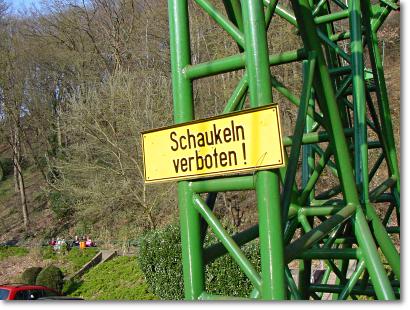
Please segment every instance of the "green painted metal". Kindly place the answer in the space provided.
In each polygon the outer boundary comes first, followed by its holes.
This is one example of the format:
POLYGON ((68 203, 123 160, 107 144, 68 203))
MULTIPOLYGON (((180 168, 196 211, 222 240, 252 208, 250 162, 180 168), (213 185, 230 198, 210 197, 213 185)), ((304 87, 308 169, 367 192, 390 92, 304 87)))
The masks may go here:
MULTIPOLYGON (((232 240, 239 246, 243 245, 255 239, 259 236, 259 225, 255 225, 250 228, 232 236, 232 240)), ((227 253, 228 251, 221 241, 218 243, 213 245, 205 249, 204 250, 204 259, 205 263, 209 263, 227 253)))
POLYGON ((239 46, 243 48, 244 46, 244 40, 243 35, 239 29, 228 19, 217 11, 215 8, 209 1, 205 0, 195 0, 198 5, 204 9, 209 15, 212 18, 236 41, 239 46))
POLYGON ((307 250, 301 253, 299 258, 304 259, 311 259, 309 260, 316 259, 356 259, 361 255, 357 253, 360 251, 356 249, 333 249, 329 248, 323 249, 315 248, 317 249, 313 249, 307 250))
POLYGON ((256 288, 260 291, 262 287, 262 282, 260 277, 253 266, 242 252, 239 247, 224 229, 215 216, 210 210, 204 201, 197 194, 193 194, 193 200, 195 205, 198 211, 204 218, 208 223, 222 243, 240 267, 249 278, 256 288))
MULTIPOLYGON (((241 69, 245 68, 245 54, 238 54, 240 55, 235 55, 213 61, 205 62, 200 64, 187 66, 183 70, 185 77, 192 80, 207 76, 210 76, 223 73, 241 69)), ((304 59, 305 55, 303 50, 295 50, 273 55, 269 55, 268 61, 270 65, 279 65, 289 63, 298 60, 304 59)))
POLYGON ((350 278, 348 282, 345 287, 338 296, 339 301, 340 300, 342 300, 346 299, 349 294, 350 293, 351 293, 353 289, 360 277, 364 270, 365 266, 365 264, 363 260, 362 260, 360 261, 359 261, 358 265, 352 276, 350 278))
MULTIPOLYGON (((279 176, 277 171, 261 171, 256 173, 256 189, 259 224, 260 231, 259 236, 261 260, 262 279, 261 298, 270 300, 273 299, 286 299, 285 277, 284 270, 283 239, 282 230, 279 185, 279 176)), ((246 67, 249 78, 250 103, 251 107, 256 107, 272 103, 272 90, 270 81, 269 58, 262 2, 260 1, 245 0, 241 2, 242 6, 242 13, 244 22, 246 67)))
MULTIPOLYGON (((186 1, 171 0, 169 7, 169 14, 175 17, 170 23, 170 32, 171 60, 173 73, 172 77, 174 109, 174 119, 176 123, 180 123, 192 120, 194 117, 194 112, 192 104, 192 82, 184 78, 182 72, 183 68, 190 64, 191 58, 190 52, 188 16, 188 7, 186 1)), ((178 197, 180 214, 181 236, 182 243, 187 246, 182 247, 182 251, 184 275, 184 285, 186 298, 192 300, 197 299, 204 290, 204 271, 202 259, 202 246, 200 238, 200 220, 198 212, 193 208, 192 195, 187 181, 185 181, 178 184, 178 197)))
MULTIPOLYGON (((303 133, 305 129, 305 123, 310 100, 315 67, 315 54, 312 53, 309 57, 309 61, 304 61, 304 72, 306 77, 304 81, 300 104, 297 119, 298 126, 295 129, 294 136, 295 138, 292 142, 292 146, 289 158, 289 162, 297 162, 300 152, 303 137, 303 133)), ((288 217, 289 207, 291 203, 291 191, 283 191, 282 204, 283 208, 282 213, 283 221, 283 225, 285 225, 288 217)), ((288 168, 286 172, 286 177, 284 183, 284 188, 290 188, 296 176, 297 169, 297 165, 288 165, 288 168)))
POLYGON ((215 295, 204 292, 199 296, 198 300, 202 300, 207 301, 207 300, 214 301, 241 301, 248 300, 245 298, 235 297, 231 296, 227 296, 215 295))
POLYGON ((349 14, 347 10, 343 10, 345 11, 340 11, 336 13, 324 15, 316 18, 314 20, 316 24, 319 24, 332 22, 346 18, 349 14))
POLYGON ((354 136, 355 150, 355 170, 356 184, 359 185, 359 190, 361 194, 361 203, 369 203, 368 182, 368 160, 366 114, 365 82, 364 77, 364 68, 363 49, 361 31, 361 23, 360 0, 349 0, 349 15, 351 38, 350 44, 352 72, 353 77, 352 82, 353 86, 354 122, 355 138, 354 136))
MULTIPOLYGON (((312 292, 316 292, 337 293, 341 293, 345 287, 344 285, 330 285, 316 284, 312 284, 309 289, 312 292)), ((370 296, 377 298, 374 288, 370 286, 370 287, 361 288, 357 287, 354 287, 351 291, 351 296, 355 295, 370 296)), ((394 288, 395 295, 399 296, 400 294, 400 289, 396 288, 394 288)))
MULTIPOLYGON (((281 0, 222 0, 221 5, 209 0, 191 0, 227 33, 227 38, 236 43, 237 50, 222 58, 191 64, 188 0, 169 0, 169 17, 174 113, 175 124, 195 120, 192 82, 201 78, 242 70, 243 74, 221 111, 228 113, 241 110, 248 105, 252 108, 272 103, 275 91, 283 101, 290 102, 297 112, 294 127, 289 129, 292 135, 283 137, 287 167, 276 170, 259 171, 249 175, 227 176, 202 180, 182 181, 178 183, 178 202, 180 216, 185 298, 189 300, 235 300, 234 296, 220 296, 207 293, 205 287, 205 265, 210 264, 223 255, 231 255, 254 287, 248 298, 265 300, 302 299, 322 299, 327 292, 337 299, 357 299, 361 296, 371 296, 381 300, 393 300, 400 297, 400 253, 391 235, 400 233, 400 173, 387 90, 377 32, 389 14, 398 7, 396 1, 342 0, 291 0, 291 5, 281 0), (230 236, 212 210, 218 192, 255 191, 259 224, 230 236), (281 30, 276 27, 277 17, 285 20, 300 36, 302 47, 278 52, 276 46, 268 49, 272 31, 281 36, 281 30), (273 74, 271 68, 295 63, 301 63, 302 84, 299 91, 273 74), (259 274, 242 252, 240 247, 255 239, 259 242, 261 262, 259 274), (220 241, 204 249, 203 242, 208 226, 220 241), (319 260, 326 270, 319 284, 312 282, 312 276, 319 260), (378 179, 378 172, 387 167, 388 176, 383 180, 378 179), (296 284, 291 271, 297 267, 299 279, 296 284), (371 150, 377 150, 377 158, 373 159, 369 155, 371 150), (348 271, 352 262, 356 262, 356 270, 348 271), (384 259, 392 271, 388 277, 384 259), (198 195, 206 193, 209 197, 206 201, 198 195)), ((288 128, 291 124, 281 123, 288 128)))
POLYGON ((204 181, 198 181, 190 183, 190 186, 193 191, 197 193, 214 192, 221 192, 237 190, 251 190, 255 189, 255 178, 252 176, 239 176, 237 177, 223 178, 204 181))

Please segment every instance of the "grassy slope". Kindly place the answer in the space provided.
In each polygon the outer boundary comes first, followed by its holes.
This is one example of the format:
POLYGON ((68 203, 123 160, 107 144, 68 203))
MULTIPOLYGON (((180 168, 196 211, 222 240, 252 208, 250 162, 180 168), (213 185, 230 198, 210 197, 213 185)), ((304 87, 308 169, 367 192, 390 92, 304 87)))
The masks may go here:
POLYGON ((29 251, 27 249, 18 247, 1 247, 0 250, 0 261, 2 261, 10 257, 18 257, 27 255, 29 251))
MULTIPOLYGON (((149 300, 158 299, 148 289, 144 276, 139 267, 135 257, 122 256, 115 258, 92 269, 80 280, 65 283, 64 292, 73 296, 79 296, 87 300, 149 300)), ((49 255, 43 256, 48 253, 40 253, 39 249, 28 251, 27 249, 19 247, 2 247, 0 250, 0 283, 16 283, 21 281, 19 277, 26 268, 37 266, 43 268, 51 264, 56 266, 68 273, 72 273, 80 268, 94 256, 97 249, 87 249, 86 252, 75 249, 71 250, 68 254, 49 255), (16 264, 23 268, 16 268, 16 264)))
MULTIPOLYGON (((26 187, 26 193, 30 224, 30 236, 37 244, 41 239, 41 234, 53 225, 53 218, 52 213, 43 199, 40 199, 41 192, 41 187, 45 185, 44 179, 38 171, 33 166, 24 170, 23 174, 26 187)), ((9 176, 4 180, 0 182, 0 242, 4 242, 10 240, 18 240, 20 241, 26 237, 26 235, 23 224, 21 204, 20 195, 14 191, 14 176, 9 176)))
POLYGON ((85 251, 81 251, 76 248, 67 253, 62 253, 60 254, 53 251, 51 247, 33 247, 29 248, 17 247, 0 247, 0 283, 5 283, 20 282, 20 276, 24 270, 30 267, 45 267, 51 265, 59 267, 65 275, 70 275, 77 271, 86 263, 92 259, 99 250, 95 248, 86 249, 85 251))
POLYGON ((66 291, 71 296, 79 296, 87 300, 149 300, 158 299, 149 291, 143 275, 138 265, 135 257, 122 256, 113 259, 92 269, 83 277, 82 281, 71 283, 71 286, 66 285, 66 291))

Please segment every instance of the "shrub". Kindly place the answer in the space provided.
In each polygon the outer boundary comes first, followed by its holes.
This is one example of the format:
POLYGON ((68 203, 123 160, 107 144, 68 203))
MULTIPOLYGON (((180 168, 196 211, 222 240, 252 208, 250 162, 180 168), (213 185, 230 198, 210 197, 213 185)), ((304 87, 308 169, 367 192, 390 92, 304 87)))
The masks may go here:
POLYGON ((52 211, 56 214, 57 218, 61 219, 65 219, 66 218, 71 214, 73 213, 73 208, 74 200, 70 197, 60 192, 54 191, 49 193, 48 199, 49 199, 52 211))
POLYGON ((170 225, 161 230, 154 230, 143 236, 140 242, 139 255, 138 260, 147 282, 154 294, 162 299, 169 300, 180 300, 184 298, 183 287, 182 265, 181 256, 181 247, 179 227, 175 225, 170 225))
MULTIPOLYGON (((148 283, 154 294, 165 300, 179 300, 184 298, 181 253, 180 231, 178 225, 170 225, 163 229, 150 232, 141 238, 140 244, 139 261, 148 283)), ((244 274, 234 260, 228 255, 224 255, 206 266, 205 289, 208 293, 219 295, 242 297, 248 297, 252 289, 252 285, 250 281, 244 274)), ((242 247, 243 252, 259 272, 260 270, 260 259, 257 241, 252 241, 242 247)), ((212 234, 208 234, 205 243, 206 246, 217 242, 216 237, 212 234)))
POLYGON ((21 278, 22 282, 26 284, 35 285, 38 274, 42 271, 43 268, 41 267, 31 267, 29 268, 28 268, 22 273, 21 278))
MULTIPOLYGON (((207 293, 218 295, 240 297, 249 297, 253 287, 252 283, 242 271, 238 265, 229 254, 227 254, 217 259, 213 262, 205 267, 206 274, 205 281, 205 289, 207 293)), ((260 272, 260 259, 258 242, 252 241, 242 247, 242 250, 246 256, 258 272, 260 272)))
POLYGON ((66 287, 67 291, 76 285, 76 290, 69 295, 74 296, 80 296, 85 299, 96 300, 148 300, 157 299, 150 291, 136 260, 133 257, 121 256, 99 265, 92 269, 82 278, 82 282, 77 282, 73 281, 70 285, 66 287))
POLYGON ((68 295, 69 296, 75 292, 83 284, 83 280, 79 279, 81 278, 75 277, 77 278, 71 278, 64 282, 63 288, 62 291, 64 295, 68 295))
POLYGON ((5 178, 13 173, 13 166, 14 168, 13 160, 10 158, 1 158, 0 161, 0 181, 4 180, 5 178))
POLYGON ((63 287, 63 280, 64 276, 62 272, 58 267, 51 265, 41 271, 38 275, 36 281, 36 285, 41 285, 49 287, 61 292, 63 287))

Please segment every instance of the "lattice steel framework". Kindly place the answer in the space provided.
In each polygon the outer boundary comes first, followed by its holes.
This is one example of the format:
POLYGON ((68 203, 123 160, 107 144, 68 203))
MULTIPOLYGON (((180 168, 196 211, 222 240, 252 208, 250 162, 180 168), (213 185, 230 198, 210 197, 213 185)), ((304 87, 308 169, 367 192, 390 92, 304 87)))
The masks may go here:
POLYGON ((192 82, 197 79, 244 68, 242 78, 225 104, 224 113, 241 110, 248 95, 251 108, 271 104, 273 100, 272 92, 279 92, 284 100, 298 106, 297 119, 292 135, 283 138, 287 156, 287 165, 283 169, 259 171, 252 175, 230 176, 204 180, 180 181, 178 185, 185 295, 187 300, 206 299, 231 299, 231 296, 215 296, 206 292, 204 281, 205 265, 222 255, 230 254, 255 287, 248 298, 268 300, 299 299, 320 299, 331 292, 333 299, 357 298, 361 295, 372 296, 381 300, 391 300, 400 297, 400 256, 391 236, 400 234, 400 177, 387 92, 377 32, 391 11, 398 8, 394 1, 384 0, 292 0, 290 5, 277 0, 223 0, 226 12, 219 11, 209 0, 193 0, 239 45, 238 54, 198 64, 191 64, 188 0, 169 0, 169 12, 174 114, 175 124, 195 120, 192 82), (233 236, 228 234, 212 211, 218 192, 255 190, 259 224, 233 236), (295 27, 303 43, 300 49, 269 55, 267 35, 274 13, 295 27), (300 94, 295 94, 271 74, 271 67, 293 62, 302 62, 303 86, 300 94), (258 273, 240 249, 241 245, 259 237, 262 272, 258 273), (329 169, 339 182, 329 190, 321 191, 317 185, 325 169, 329 169), (321 260, 327 268, 319 284, 311 280, 313 260, 321 260), (209 248, 204 248, 203 240, 209 226, 221 242, 209 248), (375 176, 383 167, 387 167, 388 175, 384 181, 375 181, 375 176), (296 282, 290 271, 289 264, 297 260, 299 268, 296 282), (374 162, 369 161, 369 151, 378 152, 378 158, 374 162), (301 159, 301 182, 296 181, 299 159, 301 159), (345 22, 346 31, 337 31, 336 23, 345 22), (201 198, 200 193, 208 193, 207 200, 201 198), (397 225, 392 224, 391 217, 397 217, 397 225), (350 273, 348 267, 353 261, 354 270, 350 273), (336 276, 336 281, 330 281, 332 275, 336 276))

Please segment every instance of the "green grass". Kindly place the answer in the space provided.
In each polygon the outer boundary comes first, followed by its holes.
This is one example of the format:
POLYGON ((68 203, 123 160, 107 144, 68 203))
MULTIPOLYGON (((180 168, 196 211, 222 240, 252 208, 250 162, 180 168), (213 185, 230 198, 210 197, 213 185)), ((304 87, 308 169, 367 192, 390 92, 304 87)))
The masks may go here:
POLYGON ((70 251, 62 251, 58 252, 54 251, 51 246, 41 248, 41 252, 42 258, 50 261, 50 263, 57 265, 63 271, 64 275, 70 275, 79 270, 82 266, 88 262, 99 252, 99 248, 86 248, 81 250, 77 247, 72 248, 70 251))
POLYGON ((69 268, 70 269, 65 271, 68 272, 72 273, 78 271, 81 267, 92 259, 99 251, 99 249, 95 248, 90 248, 80 249, 76 247, 70 250, 67 255, 64 256, 64 260, 68 262, 69 268))
POLYGON ((135 257, 129 257, 123 256, 115 258, 92 269, 84 276, 81 281, 74 281, 65 284, 63 291, 72 296, 82 297, 86 300, 149 300, 158 299, 149 290, 135 257))
MULTIPOLYGON (((9 201, 15 194, 14 185, 14 177, 12 173, 6 176, 5 176, 3 180, 0 180, 0 202, 4 203, 9 201)), ((35 166, 32 166, 24 169, 23 170, 24 179, 25 183, 25 187, 28 188, 34 184, 37 184, 40 176, 39 177, 39 172, 35 170, 35 166)))
POLYGON ((28 254, 30 252, 25 248, 14 246, 6 246, 4 247, 0 247, 0 261, 12 256, 24 256, 28 254))
POLYGON ((12 177, 8 177, 5 179, 0 181, 0 203, 3 202, 4 202, 10 199, 14 196, 14 178, 12 177))

